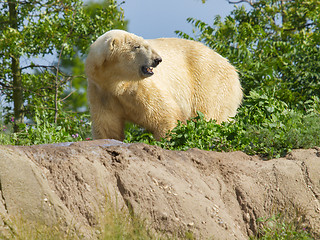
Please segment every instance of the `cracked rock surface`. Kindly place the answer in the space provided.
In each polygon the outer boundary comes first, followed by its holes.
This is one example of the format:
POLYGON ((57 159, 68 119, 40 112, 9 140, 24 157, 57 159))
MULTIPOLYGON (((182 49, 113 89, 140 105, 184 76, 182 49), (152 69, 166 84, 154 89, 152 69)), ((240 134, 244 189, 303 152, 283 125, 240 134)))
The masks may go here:
POLYGON ((104 208, 107 196, 118 208, 127 208, 134 213, 145 218, 152 229, 170 234, 184 233, 191 230, 198 239, 248 239, 250 235, 257 234, 257 218, 270 216, 275 213, 292 209, 300 209, 307 227, 315 234, 320 235, 320 149, 295 150, 285 158, 263 161, 259 157, 249 156, 241 152, 222 153, 202 151, 193 148, 185 152, 164 150, 158 147, 141 144, 126 144, 111 140, 96 141, 24 147, 12 146, 0 146, 0 230, 5 228, 5 219, 21 214, 24 219, 41 221, 47 224, 58 222, 67 226, 71 225, 79 230, 85 238, 93 238, 92 229, 97 223, 97 213, 104 208))

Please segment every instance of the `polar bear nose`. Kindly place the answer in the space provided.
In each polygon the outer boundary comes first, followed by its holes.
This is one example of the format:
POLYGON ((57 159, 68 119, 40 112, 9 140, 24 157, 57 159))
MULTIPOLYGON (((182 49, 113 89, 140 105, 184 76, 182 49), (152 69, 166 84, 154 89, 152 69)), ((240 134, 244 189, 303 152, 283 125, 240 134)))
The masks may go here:
POLYGON ((159 65, 159 63, 163 62, 162 61, 162 59, 163 58, 159 57, 155 59, 154 60, 153 67, 155 67, 159 65))

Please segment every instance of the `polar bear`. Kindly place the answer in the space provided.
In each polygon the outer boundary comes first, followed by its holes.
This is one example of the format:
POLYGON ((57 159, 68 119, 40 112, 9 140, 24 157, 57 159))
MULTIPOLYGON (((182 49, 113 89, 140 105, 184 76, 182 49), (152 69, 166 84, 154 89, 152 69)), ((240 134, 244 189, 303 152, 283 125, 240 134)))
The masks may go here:
POLYGON ((236 69, 224 58, 214 51, 199 42, 188 40, 172 38, 164 38, 148 40, 122 30, 111 30, 102 35, 91 45, 85 64, 85 69, 88 81, 88 97, 92 121, 92 129, 93 139, 101 139, 108 138, 120 140, 124 140, 124 126, 127 121, 137 124, 152 132, 157 140, 165 137, 167 132, 175 127, 178 120, 184 122, 191 117, 195 117, 198 111, 203 113, 207 119, 214 119, 220 123, 235 115, 242 99, 243 94, 236 69))

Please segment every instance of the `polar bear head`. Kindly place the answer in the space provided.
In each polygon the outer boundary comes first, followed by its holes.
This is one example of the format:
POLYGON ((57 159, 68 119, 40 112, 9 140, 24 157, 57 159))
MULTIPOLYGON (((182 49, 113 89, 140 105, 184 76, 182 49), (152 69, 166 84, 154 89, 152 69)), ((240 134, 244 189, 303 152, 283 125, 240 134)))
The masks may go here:
MULTIPOLYGON (((154 74, 153 70, 162 60, 160 56, 156 52, 144 39, 135 35, 122 30, 111 30, 98 38, 91 46, 86 62, 86 72, 89 78, 97 72, 101 73, 106 77, 112 78, 112 81, 115 81, 115 78, 119 80, 140 80, 151 76, 154 74)), ((101 77, 94 78, 92 79, 101 79, 101 77)))

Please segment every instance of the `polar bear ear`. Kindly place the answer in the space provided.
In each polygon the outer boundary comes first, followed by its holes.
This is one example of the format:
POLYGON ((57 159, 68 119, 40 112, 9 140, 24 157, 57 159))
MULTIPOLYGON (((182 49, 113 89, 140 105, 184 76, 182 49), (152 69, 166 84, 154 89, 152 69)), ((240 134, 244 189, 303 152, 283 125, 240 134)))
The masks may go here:
POLYGON ((106 51, 107 53, 107 58, 112 56, 117 48, 118 44, 119 44, 119 40, 115 38, 109 38, 106 42, 107 47, 106 51))
POLYGON ((93 63, 97 66, 102 66, 105 62, 110 60, 115 56, 115 52, 119 43, 119 39, 113 38, 107 38, 109 39, 104 39, 102 43, 102 41, 97 41, 92 45, 91 49, 87 58, 88 62, 92 62, 88 59, 93 59, 92 63, 93 63))

